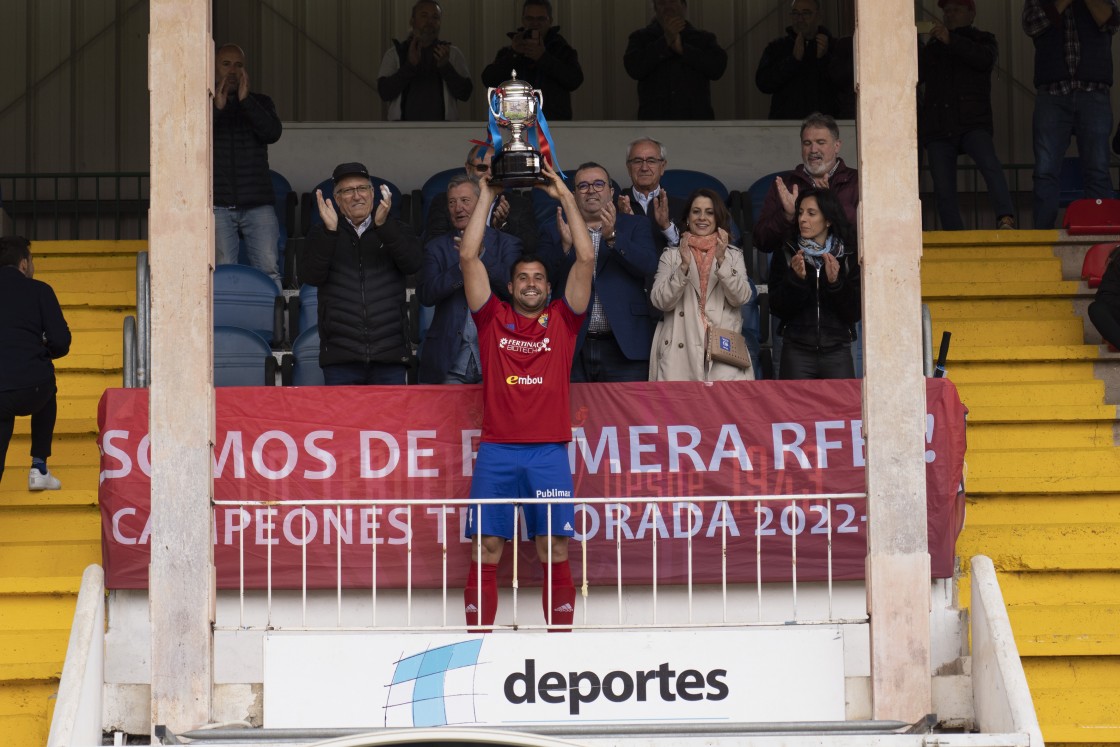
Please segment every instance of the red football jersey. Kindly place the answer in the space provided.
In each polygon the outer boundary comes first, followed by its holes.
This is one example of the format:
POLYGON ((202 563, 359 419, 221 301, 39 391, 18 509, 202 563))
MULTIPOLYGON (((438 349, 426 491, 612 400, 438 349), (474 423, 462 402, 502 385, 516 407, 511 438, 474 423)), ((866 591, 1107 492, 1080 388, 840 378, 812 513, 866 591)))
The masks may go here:
POLYGON ((529 318, 517 313, 510 304, 492 294, 483 307, 473 314, 479 337, 484 407, 482 441, 500 443, 539 443, 571 441, 569 383, 575 344, 585 315, 574 313, 563 299, 553 300, 537 318, 529 318))

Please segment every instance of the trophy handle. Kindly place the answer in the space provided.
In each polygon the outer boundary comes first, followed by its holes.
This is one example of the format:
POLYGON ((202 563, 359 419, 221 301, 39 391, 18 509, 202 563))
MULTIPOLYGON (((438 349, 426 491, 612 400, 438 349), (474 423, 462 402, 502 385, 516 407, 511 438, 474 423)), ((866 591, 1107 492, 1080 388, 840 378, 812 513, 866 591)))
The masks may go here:
POLYGON ((539 89, 534 89, 533 92, 537 101, 538 111, 538 115, 543 112, 543 91, 539 89))
POLYGON ((499 101, 502 97, 502 92, 500 88, 488 88, 487 97, 489 111, 496 121, 501 121, 502 117, 500 111, 495 111, 494 107, 495 103, 494 94, 497 93, 499 101))

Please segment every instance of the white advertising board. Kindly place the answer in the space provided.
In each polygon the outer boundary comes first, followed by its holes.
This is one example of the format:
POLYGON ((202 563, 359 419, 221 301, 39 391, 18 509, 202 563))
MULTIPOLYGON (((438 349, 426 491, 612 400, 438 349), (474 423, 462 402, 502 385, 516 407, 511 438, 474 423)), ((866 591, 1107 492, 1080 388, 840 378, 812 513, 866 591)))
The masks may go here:
POLYGON ((487 634, 270 633, 264 643, 264 726, 268 728, 366 728, 479 724, 500 725, 573 722, 622 723, 823 721, 844 719, 843 639, 838 628, 790 628, 737 631, 615 632, 556 634, 528 632, 487 634))

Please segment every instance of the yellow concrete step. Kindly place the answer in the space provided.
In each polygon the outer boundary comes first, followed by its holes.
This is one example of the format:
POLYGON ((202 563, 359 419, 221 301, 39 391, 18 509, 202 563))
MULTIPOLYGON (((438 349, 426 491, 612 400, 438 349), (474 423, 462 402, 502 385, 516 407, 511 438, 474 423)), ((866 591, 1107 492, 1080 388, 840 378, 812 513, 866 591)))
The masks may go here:
POLYGON ((135 315, 135 309, 109 308, 93 308, 84 306, 64 308, 64 315, 73 335, 95 332, 115 332, 119 335, 123 327, 124 318, 129 315, 135 315))
POLYGON ((1028 657, 1024 659, 1024 667, 1042 728, 1043 737, 1048 745, 1064 742, 1101 745, 1120 742, 1120 657, 1101 656, 1097 657, 1028 657))
POLYGON ((1017 255, 1040 246, 1050 250, 1066 238, 1060 230, 1018 230, 998 231, 989 230, 951 231, 931 231, 923 232, 923 247, 928 252, 942 251, 948 249, 964 249, 975 252, 993 251, 1005 248, 1013 250, 1017 255))
POLYGON ((100 398, 106 389, 120 387, 122 382, 122 374, 118 371, 89 371, 81 369, 64 369, 59 367, 56 361, 56 379, 59 395, 63 397, 70 396, 79 396, 100 398))
MULTIPOLYGON (((1115 417, 1106 420, 1080 419, 1068 422, 1039 421, 1031 420, 1015 422, 986 422, 978 419, 970 412, 967 433, 968 448, 977 450, 1035 448, 1043 444, 1055 448, 1067 449, 1108 448, 1115 446, 1114 435, 1115 417)), ((1032 415, 1029 409, 1024 415, 1032 415)))
POLYGON ((85 271, 91 269, 103 271, 111 270, 123 276, 129 276, 135 281, 136 257, 131 254, 42 254, 36 252, 34 258, 36 278, 49 282, 54 285, 52 278, 60 274, 85 271))
POLYGON ((1067 318, 1075 313, 1072 303, 1069 299, 1058 298, 1044 299, 1027 298, 999 299, 969 299, 943 298, 926 301, 929 307, 932 320, 935 326, 952 319, 1052 319, 1067 318))
POLYGON ((1023 345, 1076 345, 1084 343, 1084 326, 1081 320, 1070 315, 1060 319, 964 319, 946 320, 933 326, 933 340, 939 341, 944 331, 952 333, 952 345, 1005 345, 1011 340, 1023 345))
POLYGON ((4 557, 4 575, 23 577, 46 576, 52 577, 70 575, 78 579, 88 565, 101 562, 101 545, 99 533, 95 532, 87 538, 46 543, 40 542, 0 542, 0 557, 4 557))
POLYGON ((962 555, 982 553, 989 556, 998 570, 1031 571, 1065 571, 1076 570, 1120 572, 1120 554, 1116 550, 1117 539, 1120 535, 1120 522, 1111 523, 1099 522, 1055 524, 1042 522, 1034 523, 1029 516, 1017 525, 984 525, 968 527, 962 534, 958 543, 958 550, 962 555))
POLYGON ((1023 408, 1042 406, 1096 405, 1104 403, 1104 382, 1094 379, 1087 380, 1043 381, 1020 382, 1014 385, 998 383, 959 383, 957 387, 961 399, 967 407, 983 405, 990 406, 1017 406, 1023 408))
POLYGON ((47 511, 35 507, 9 508, 0 513, 3 519, 0 523, 0 545, 13 545, 39 542, 48 543, 82 541, 100 534, 100 513, 95 507, 81 506, 71 507, 59 506, 47 511))
POLYGON ((1120 454, 1117 449, 1090 449, 1068 450, 1049 449, 1004 451, 998 450, 970 450, 965 454, 969 469, 966 482, 969 494, 1009 493, 1120 493, 1120 454))
POLYGON ((968 422, 970 427, 969 438, 971 439, 971 428, 991 423, 1070 423, 1084 421, 1112 422, 1116 420, 1120 412, 1116 406, 1105 404, 1059 405, 1023 407, 1015 405, 978 405, 974 403, 969 406, 968 422))
POLYGON ((927 263, 944 261, 961 262, 975 261, 979 259, 1000 260, 1013 264, 1020 261, 1041 260, 1055 258, 1053 246, 1047 244, 1031 245, 1016 245, 1010 244, 998 245, 984 244, 941 246, 924 244, 922 261, 924 269, 927 263))
POLYGON ((56 695, 58 686, 57 675, 51 676, 45 675, 32 678, 15 678, 15 681, 0 681, 0 731, 8 740, 14 735, 19 735, 20 741, 8 744, 44 745, 47 741, 49 730, 49 722, 46 717, 50 709, 50 700, 56 695))
POLYGON ((949 366, 956 362, 975 362, 1004 363, 1010 366, 1025 362, 1026 363, 1085 361, 1096 361, 1100 355, 1100 346, 1084 344, 1076 345, 1030 345, 1016 346, 1005 343, 1001 345, 951 345, 949 353, 949 366))
POLYGON ((975 279, 973 283, 930 281, 922 282, 922 299, 966 298, 991 299, 1014 298, 1072 298, 1084 294, 1084 286, 1080 281, 1048 280, 1010 280, 1002 282, 975 279))
POLYGON ((136 253, 147 250, 147 240, 48 240, 31 242, 37 265, 40 257, 55 257, 68 255, 89 256, 96 259, 116 255, 130 255, 134 257, 136 253))
POLYGON ((948 366, 952 366, 947 376, 957 385, 980 383, 1013 383, 1035 381, 1068 381, 1093 379, 1097 362, 1091 360, 1053 361, 1019 361, 1012 366, 1000 361, 979 361, 953 360, 954 349, 951 345, 948 366))
POLYGON ((936 254, 922 257, 921 274, 923 291, 927 286, 950 283, 968 286, 975 283, 1028 282, 1048 282, 1061 280, 1061 262, 1057 257, 1051 256, 1043 258, 1022 258, 1012 261, 999 257, 980 257, 968 259, 954 258, 942 258, 936 254))
MULTIPOLYGON (((1120 524, 1120 495, 1113 493, 1087 494, 1007 494, 978 496, 970 495, 967 501, 966 530, 985 525, 1019 525, 1026 516, 1038 523, 1088 523, 1094 521, 1120 524)), ((967 555, 961 553, 962 558, 967 559, 967 555)))
MULTIPOLYGON (((52 455, 49 460, 52 469, 59 467, 85 467, 96 468, 100 458, 96 439, 95 420, 90 418, 86 423, 91 425, 89 430, 78 433, 69 433, 57 428, 52 443, 52 455)), ((30 468, 30 438, 27 431, 29 418, 18 418, 16 435, 12 439, 5 462, 5 468, 19 467, 30 468)))
POLYGON ((1021 657, 1084 656, 1120 656, 1120 603, 1099 605, 1091 604, 1063 605, 1027 605, 1010 608, 1009 613, 1015 640, 1021 657))
POLYGON ((122 370, 123 364, 123 342, 118 345, 120 349, 116 352, 101 354, 94 354, 72 353, 55 362, 56 371, 62 370, 96 372, 115 372, 119 374, 122 370))
POLYGON ((43 594, 29 595, 0 593, 0 629, 11 631, 41 631, 48 630, 68 632, 71 626, 76 604, 77 590, 67 594, 59 593, 47 595, 43 594))
POLYGON ((68 630, 54 630, 36 631, 30 630, 0 631, 0 664, 15 664, 40 663, 53 667, 56 672, 60 672, 64 660, 68 634, 68 630))
POLYGON ((93 289, 104 291, 135 292, 135 279, 119 269, 96 266, 56 271, 43 276, 43 280, 49 282, 62 304, 74 303, 72 297, 79 297, 93 289))

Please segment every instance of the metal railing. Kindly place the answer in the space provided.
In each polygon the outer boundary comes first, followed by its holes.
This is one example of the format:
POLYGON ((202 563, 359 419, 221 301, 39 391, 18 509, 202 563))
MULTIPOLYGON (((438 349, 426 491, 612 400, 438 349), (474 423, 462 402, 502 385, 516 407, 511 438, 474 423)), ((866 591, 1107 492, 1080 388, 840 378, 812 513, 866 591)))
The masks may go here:
POLYGON ((14 233, 33 240, 124 239, 144 239, 147 233, 150 181, 148 172, 60 172, 0 174, 0 206, 11 220, 14 233))
MULTIPOLYGON (((570 557, 579 598, 576 629, 692 628, 867 623, 862 590, 858 595, 859 610, 851 610, 850 598, 837 605, 833 542, 863 532, 865 493, 822 493, 791 495, 651 498, 519 499, 522 504, 574 503, 577 519, 570 557), (683 531, 663 538, 655 525, 647 539, 625 538, 624 524, 632 503, 643 505, 643 520, 664 505, 683 531), (605 523, 613 520, 613 546, 607 551, 602 540, 589 552, 588 517, 602 509, 605 523), (694 507, 705 504, 712 516, 701 553, 694 507), (753 507, 753 526, 740 535, 729 518, 753 507), (633 566, 641 542, 651 565, 625 571, 633 566), (589 568, 590 553, 599 553, 597 568, 589 568), (810 558, 815 572, 800 563, 810 558), (767 578, 789 578, 788 585, 767 578)), ((463 630, 459 601, 449 607, 449 599, 462 588, 465 575, 466 540, 457 543, 447 516, 468 507, 509 504, 508 499, 395 499, 322 501, 214 500, 216 541, 236 553, 237 578, 222 585, 237 589, 237 608, 215 630, 463 630), (415 507, 439 518, 433 548, 417 541, 415 507), (387 519, 403 534, 386 542, 375 511, 391 506, 395 514, 387 519), (367 535, 354 540, 354 523, 367 535), (439 578, 421 577, 436 567, 439 578), (426 552, 427 562, 416 562, 426 552)), ((539 600, 533 599, 531 614, 521 609, 518 543, 512 543, 512 581, 504 590, 513 607, 502 605, 495 629, 537 629, 565 627, 540 620, 539 600)))

